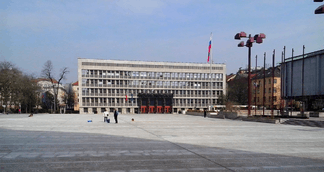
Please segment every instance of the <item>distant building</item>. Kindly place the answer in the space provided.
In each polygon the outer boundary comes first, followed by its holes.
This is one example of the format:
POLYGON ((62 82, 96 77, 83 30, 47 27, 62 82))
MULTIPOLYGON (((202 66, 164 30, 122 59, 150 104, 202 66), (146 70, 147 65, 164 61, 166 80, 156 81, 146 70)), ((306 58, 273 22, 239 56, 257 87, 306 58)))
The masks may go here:
POLYGON ((226 64, 211 64, 162 62, 129 61, 121 60, 106 60, 84 59, 78 58, 79 107, 80 113, 101 113, 107 108, 111 111, 116 107, 120 113, 177 113, 182 110, 195 109, 207 109, 209 106, 218 104, 219 95, 226 94, 226 64))
POLYGON ((79 85, 77 80, 76 82, 72 83, 72 89, 74 93, 74 111, 79 111, 79 85))
POLYGON ((270 68, 266 69, 265 74, 265 80, 264 78, 264 74, 263 70, 262 70, 255 74, 253 74, 251 81, 251 87, 252 85, 251 92, 252 96, 251 99, 252 105, 256 105, 255 104, 259 107, 264 106, 269 109, 272 108, 272 100, 274 105, 274 109, 280 109, 282 105, 281 102, 281 75, 280 77, 281 68, 279 67, 275 67, 274 73, 274 77, 273 79, 272 70, 274 68, 270 68), (274 93, 273 98, 272 96, 272 92, 274 93), (274 88, 272 88, 272 87, 274 83, 274 88))
MULTIPOLYGON (((39 78, 34 81, 37 82, 37 85, 40 86, 41 90, 41 95, 42 95, 47 92, 48 92, 54 96, 53 84, 52 83, 49 79, 41 78, 39 78)), ((65 111, 66 102, 65 101, 66 91, 63 85, 61 83, 59 86, 57 99, 58 99, 60 109, 62 114, 64 110, 65 111)), ((52 82, 54 83, 54 87, 57 88, 57 81, 55 80, 52 82)))

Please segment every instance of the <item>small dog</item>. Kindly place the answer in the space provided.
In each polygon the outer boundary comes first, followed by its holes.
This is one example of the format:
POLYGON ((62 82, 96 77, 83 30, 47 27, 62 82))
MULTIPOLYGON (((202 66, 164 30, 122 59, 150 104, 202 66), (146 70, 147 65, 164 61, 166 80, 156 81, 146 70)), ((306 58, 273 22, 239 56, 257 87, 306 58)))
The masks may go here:
POLYGON ((132 121, 134 121, 134 118, 132 118, 132 121))
POLYGON ((27 117, 33 117, 33 114, 31 114, 27 117))

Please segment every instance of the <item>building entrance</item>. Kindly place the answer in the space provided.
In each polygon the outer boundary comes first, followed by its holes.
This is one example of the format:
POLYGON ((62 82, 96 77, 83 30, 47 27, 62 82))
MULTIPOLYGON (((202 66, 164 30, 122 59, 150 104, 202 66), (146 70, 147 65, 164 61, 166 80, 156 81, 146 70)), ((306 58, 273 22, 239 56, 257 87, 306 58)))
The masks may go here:
POLYGON ((167 94, 157 94, 151 93, 153 94, 147 93, 139 93, 138 96, 138 104, 140 111, 140 113, 172 113, 173 95, 174 94, 165 93, 167 94))

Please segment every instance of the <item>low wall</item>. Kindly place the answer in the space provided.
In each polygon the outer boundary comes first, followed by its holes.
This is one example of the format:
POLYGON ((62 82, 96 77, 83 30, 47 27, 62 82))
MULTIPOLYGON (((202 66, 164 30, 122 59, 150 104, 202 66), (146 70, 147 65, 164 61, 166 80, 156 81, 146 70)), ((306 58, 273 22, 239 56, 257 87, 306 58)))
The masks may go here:
MULTIPOLYGON (((188 115, 199 116, 204 116, 204 112, 189 112, 187 110, 186 114, 188 115)), ((212 119, 212 117, 217 115, 217 113, 215 112, 207 112, 206 116, 207 114, 207 117, 211 117, 212 119)))
POLYGON ((270 123, 275 124, 279 124, 280 122, 280 120, 278 119, 262 118, 258 118, 248 117, 246 118, 242 118, 242 121, 246 121, 257 122, 270 123))
POLYGON ((237 116, 239 116, 237 112, 220 112, 217 114, 211 114, 210 117, 213 118, 230 119, 235 119, 239 117, 237 116))
MULTIPOLYGON (((238 119, 243 121, 260 122, 266 123, 279 124, 279 119, 275 119, 258 117, 247 117, 243 114, 244 115, 239 114, 236 112, 218 112, 220 113, 212 112, 207 112, 207 117, 212 118, 229 119, 234 119, 232 120, 238 119)), ((203 117, 204 113, 202 112, 189 112, 187 111, 186 115, 201 116, 203 117)))
POLYGON ((191 112, 187 111, 186 114, 189 115, 198 116, 202 116, 205 114, 202 112, 191 112))

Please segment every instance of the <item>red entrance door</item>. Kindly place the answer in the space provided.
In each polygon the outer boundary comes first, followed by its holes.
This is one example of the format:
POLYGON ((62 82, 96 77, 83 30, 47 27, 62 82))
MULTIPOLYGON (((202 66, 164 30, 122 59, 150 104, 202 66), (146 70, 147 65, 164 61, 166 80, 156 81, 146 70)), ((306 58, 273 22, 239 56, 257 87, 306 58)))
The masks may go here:
POLYGON ((171 106, 165 106, 165 108, 164 112, 167 113, 171 113, 171 106))
POLYGON ((154 106, 149 106, 149 113, 154 113, 154 106))
POLYGON ((147 107, 145 106, 141 106, 141 113, 147 113, 147 107))
POLYGON ((162 113, 162 106, 157 106, 157 113, 162 113))

